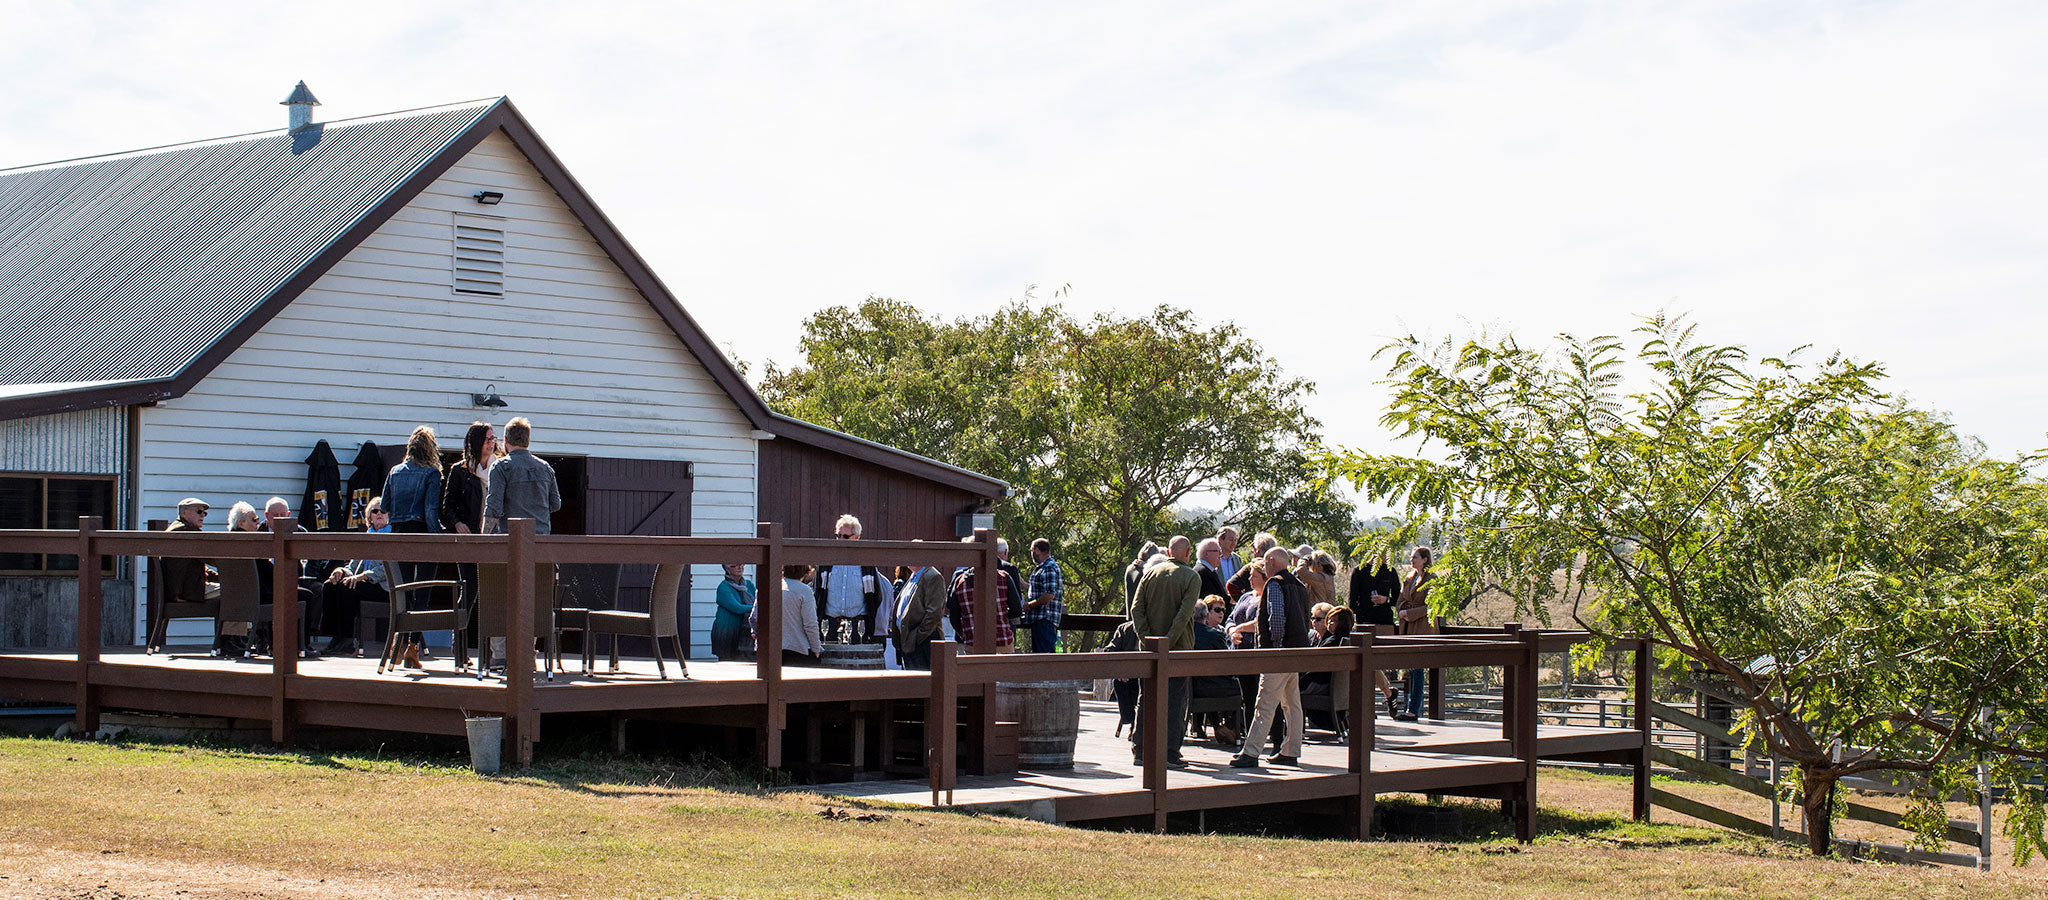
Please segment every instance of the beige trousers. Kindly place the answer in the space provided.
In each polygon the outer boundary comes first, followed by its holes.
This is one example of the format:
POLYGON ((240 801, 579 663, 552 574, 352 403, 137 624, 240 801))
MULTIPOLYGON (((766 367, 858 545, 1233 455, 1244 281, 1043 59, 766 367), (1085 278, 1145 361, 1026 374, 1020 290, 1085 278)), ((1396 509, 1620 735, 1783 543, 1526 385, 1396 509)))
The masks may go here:
POLYGON ((1263 752, 1272 726, 1276 709, 1284 706, 1287 711, 1286 721, 1287 733, 1282 744, 1281 755, 1299 758, 1302 748, 1304 723, 1299 684, 1299 673, 1266 673, 1259 676, 1254 717, 1240 750, 1241 755, 1256 757, 1263 752))

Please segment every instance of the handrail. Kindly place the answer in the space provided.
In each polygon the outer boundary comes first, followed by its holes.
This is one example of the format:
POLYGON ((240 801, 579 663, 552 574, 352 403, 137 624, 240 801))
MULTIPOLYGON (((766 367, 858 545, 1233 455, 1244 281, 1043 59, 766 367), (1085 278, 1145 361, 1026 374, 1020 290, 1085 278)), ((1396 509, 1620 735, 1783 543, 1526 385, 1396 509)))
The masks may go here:
MULTIPOLYGON (((785 539, 776 523, 762 523, 754 537, 536 536, 531 520, 511 519, 507 535, 443 535, 300 532, 290 519, 279 518, 269 534, 97 531, 97 520, 82 520, 79 530, 0 531, 0 540, 33 552, 275 560, 283 597, 295 588, 289 580, 303 558, 364 558, 506 564, 509 608, 522 610, 532 603, 533 566, 571 562, 742 562, 759 566, 757 677, 765 706, 757 743, 764 766, 779 767, 787 711, 780 655, 783 595, 779 575, 784 561, 885 565, 893 562, 973 568, 992 582, 997 562, 993 533, 980 531, 974 543, 862 542, 785 539)), ((1416 668, 1436 672, 1456 666, 1500 666, 1507 672, 1502 733, 1526 772, 1510 798, 1518 835, 1527 840, 1533 827, 1539 656, 1545 647, 1583 639, 1579 633, 1543 631, 1510 626, 1410 637, 1360 632, 1345 647, 1244 649, 1228 652, 1167 650, 1163 638, 1148 638, 1142 651, 1121 653, 1002 654, 994 652, 994 628, 978 632, 974 655, 951 641, 934 642, 926 730, 935 798, 955 783, 954 730, 962 689, 1000 681, 1037 681, 1087 677, 1136 677, 1160 692, 1170 677, 1328 671, 1350 680, 1352 740, 1350 772, 1357 777, 1361 832, 1371 816, 1372 673, 1383 668, 1416 668)), ((503 704, 506 723, 507 754, 516 765, 529 765, 539 726, 532 673, 534 651, 528 616, 509 615, 503 704)), ((1154 795, 1155 827, 1165 826, 1164 704, 1151 704, 1142 727, 1163 739, 1146 742, 1145 784, 1154 795)), ((272 658, 272 736, 281 742, 289 735, 296 658, 286 652, 272 658)), ((97 629, 81 630, 79 652, 80 730, 96 730, 98 711, 91 661, 98 658, 97 629)), ((98 581, 81 578, 79 623, 85 624, 101 603, 98 581)), ((295 634, 296 603, 273 604, 273 627, 280 634, 295 634)), ((978 591, 976 620, 994 621, 997 591, 978 591)), ((1067 625, 1107 626, 1121 617, 1069 615, 1067 625)), ((1432 691, 1431 715, 1440 715, 1441 703, 1432 691)), ((1647 732, 1646 712, 1638 705, 1639 725, 1647 732)), ((1639 674, 1648 667, 1639 651, 1639 674)))
MULTIPOLYGON (((508 566, 507 603, 515 610, 532 604, 532 566, 569 563, 738 563, 758 566, 759 646, 779 649, 782 620, 781 563, 792 562, 877 565, 905 564, 977 570, 992 584, 998 561, 994 533, 981 529, 970 543, 784 539, 779 523, 761 523, 754 536, 535 536, 532 520, 508 519, 508 533, 487 535, 302 532, 293 518, 273 519, 270 533, 100 530, 98 518, 81 517, 79 529, 0 529, 0 544, 24 552, 80 554, 82 559, 104 556, 274 560, 275 596, 292 596, 301 559, 376 559, 438 563, 488 563, 508 566)), ((77 728, 82 734, 98 730, 97 687, 90 664, 100 659, 98 616, 103 600, 97 566, 80 575, 77 728)), ((516 765, 530 764, 532 746, 539 734, 532 679, 510 676, 504 681, 507 754, 516 765)), ((764 766, 781 766, 780 732, 786 721, 779 652, 757 653, 756 678, 763 683, 766 711, 758 744, 764 766)), ((297 656, 288 652, 272 655, 272 739, 283 743, 288 737, 297 656)), ((532 672, 532 636, 527 616, 508 615, 507 673, 532 672)), ((297 603, 278 603, 271 608, 273 634, 297 634, 297 603)), ((995 621, 998 591, 977 592, 976 620, 995 621)), ((995 628, 977 635, 977 651, 994 653, 995 628)))

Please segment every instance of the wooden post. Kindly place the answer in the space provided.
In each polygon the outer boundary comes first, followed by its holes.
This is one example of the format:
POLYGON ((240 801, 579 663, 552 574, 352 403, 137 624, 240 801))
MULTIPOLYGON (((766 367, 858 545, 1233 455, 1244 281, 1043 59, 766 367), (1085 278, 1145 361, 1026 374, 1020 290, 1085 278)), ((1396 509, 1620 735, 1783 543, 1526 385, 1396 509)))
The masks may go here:
MULTIPOLYGON (((1141 719, 1137 726, 1143 729, 1142 766, 1144 787, 1151 795, 1153 833, 1165 833, 1167 825, 1166 799, 1169 722, 1168 718, 1169 692, 1167 673, 1169 655, 1169 637, 1155 636, 1143 638, 1143 651, 1152 656, 1150 669, 1144 681, 1140 705, 1141 719)), ((1299 715, 1299 710, 1290 710, 1290 714, 1299 715)))
POLYGON ((80 517, 78 521, 78 570, 76 629, 76 679, 74 734, 81 738, 89 738, 99 730, 100 709, 98 690, 92 682, 93 670, 98 666, 101 654, 103 587, 95 533, 101 525, 99 517, 80 517))
MULTIPOLYGON (((1504 667, 1502 681, 1502 736, 1512 743, 1516 738, 1516 724, 1519 714, 1518 704, 1520 695, 1518 676, 1521 672, 1521 666, 1504 667)), ((1520 625, 1516 623, 1505 623, 1501 628, 1509 640, 1519 640, 1520 625)))
POLYGON ((1371 674, 1374 669, 1372 658, 1373 634, 1370 630, 1351 636, 1351 644, 1358 649, 1355 668, 1344 675, 1350 679, 1348 735, 1349 770, 1357 779, 1357 799, 1349 811, 1352 818, 1351 835, 1354 840, 1370 839, 1370 826, 1376 803, 1375 791, 1371 774, 1371 754, 1376 736, 1376 704, 1371 674))
POLYGON ((515 767, 530 767, 533 757, 533 745, 538 735, 534 697, 534 658, 533 607, 535 590, 533 560, 534 521, 526 518, 513 518, 507 523, 509 539, 506 548, 507 571, 505 672, 509 699, 507 704, 506 755, 515 767))
MULTIPOLYGON (((981 549, 980 559, 976 562, 974 613, 976 625, 972 653, 989 654, 1000 652, 995 638, 1001 626, 997 624, 1001 617, 998 600, 1005 580, 999 568, 995 532, 987 529, 977 529, 974 536, 981 549)), ((970 704, 975 754, 973 771, 987 774, 994 766, 993 757, 996 714, 996 692, 993 684, 984 684, 982 688, 982 696, 970 704)))
POLYGON ((997 564, 998 560, 994 531, 978 528, 974 534, 975 541, 981 546, 981 555, 976 567, 975 581, 974 618, 977 627, 973 640, 973 653, 986 654, 997 652, 995 636, 1000 626, 996 624, 999 618, 997 600, 1003 578, 997 564))
MULTIPOLYGON (((288 698, 288 684, 295 675, 299 648, 299 614, 297 598, 297 563, 289 546, 290 536, 296 528, 296 521, 290 517, 279 516, 269 519, 273 548, 271 635, 273 669, 271 738, 274 743, 283 744, 288 741, 291 727, 288 698)), ((388 577, 396 578, 395 573, 387 573, 388 577)))
MULTIPOLYGON (((1632 761, 1633 819, 1648 824, 1651 814, 1651 778, 1650 762, 1653 737, 1650 710, 1652 699, 1653 651, 1649 640, 1638 638, 1635 642, 1633 728, 1640 734, 1642 748, 1632 761)), ((1775 758, 1772 783, 1776 784, 1775 758)))
POLYGON ((1518 842, 1533 842, 1536 812, 1538 758, 1537 676, 1540 654, 1540 634, 1534 631, 1517 633, 1523 649, 1520 671, 1515 678, 1515 732, 1512 742, 1523 767, 1523 780, 1516 802, 1515 824, 1518 842))
MULTIPOLYGON (((1976 755, 1975 772, 1979 794, 1977 831, 1978 839, 1977 870, 1986 872, 1990 871, 1992 864, 1993 841, 1992 834, 1992 782, 1985 755, 1980 751, 1976 755)), ((1978 712, 1978 723, 1985 732, 1990 732, 1992 720, 1992 707, 1982 706, 1978 712)))
MULTIPOLYGON (((138 576, 144 579, 143 589, 140 593, 145 608, 144 621, 145 634, 142 639, 146 654, 153 655, 159 650, 158 623, 162 611, 163 596, 157 556, 151 556, 138 559, 138 576)), ((157 532, 166 530, 168 522, 159 518, 146 521, 146 531, 157 532)))
MULTIPOLYGON (((1427 669, 1427 717, 1434 720, 1443 719, 1444 698, 1443 670, 1439 668, 1427 669)), ((1440 635, 1446 626, 1445 617, 1434 617, 1437 631, 1440 635)))
POLYGON ((934 640, 930 645, 931 665, 926 722, 927 766, 933 796, 932 805, 938 807, 944 794, 944 805, 952 805, 956 778, 957 755, 958 659, 959 646, 956 641, 934 640))
POLYGON ((783 525, 770 522, 757 524, 757 534, 765 543, 757 574, 756 619, 757 632, 756 649, 757 678, 763 682, 764 713, 762 722, 757 730, 757 755, 763 768, 774 769, 782 766, 782 737, 786 724, 786 705, 782 700, 782 631, 784 622, 782 581, 783 551, 783 525))

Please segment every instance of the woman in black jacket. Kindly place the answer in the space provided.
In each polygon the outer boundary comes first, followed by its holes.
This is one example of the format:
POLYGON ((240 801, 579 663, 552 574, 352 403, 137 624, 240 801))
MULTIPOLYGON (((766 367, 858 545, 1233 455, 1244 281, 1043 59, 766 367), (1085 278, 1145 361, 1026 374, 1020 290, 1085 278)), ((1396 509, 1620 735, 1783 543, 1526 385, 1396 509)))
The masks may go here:
MULTIPOLYGON (((461 460, 446 470, 440 507, 443 532, 461 534, 481 533, 483 512, 488 482, 488 470, 495 457, 496 440, 492 425, 478 420, 468 427, 464 440, 461 460)), ((474 609, 477 587, 477 568, 475 563, 457 563, 458 577, 461 583, 459 602, 466 608, 474 609)))

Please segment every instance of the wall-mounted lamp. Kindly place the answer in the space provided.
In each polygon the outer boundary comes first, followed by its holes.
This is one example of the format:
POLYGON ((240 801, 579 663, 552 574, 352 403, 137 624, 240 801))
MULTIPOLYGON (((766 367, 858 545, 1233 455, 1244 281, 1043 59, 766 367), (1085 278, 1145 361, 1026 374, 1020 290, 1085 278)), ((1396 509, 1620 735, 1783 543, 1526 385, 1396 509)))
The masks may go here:
POLYGON ((473 199, 478 203, 482 205, 497 205, 504 199, 505 193, 497 191, 484 190, 480 191, 473 195, 473 199))
POLYGON ((494 409, 507 407, 509 404, 496 392, 494 384, 487 384, 485 392, 472 394, 473 405, 477 407, 494 409))

